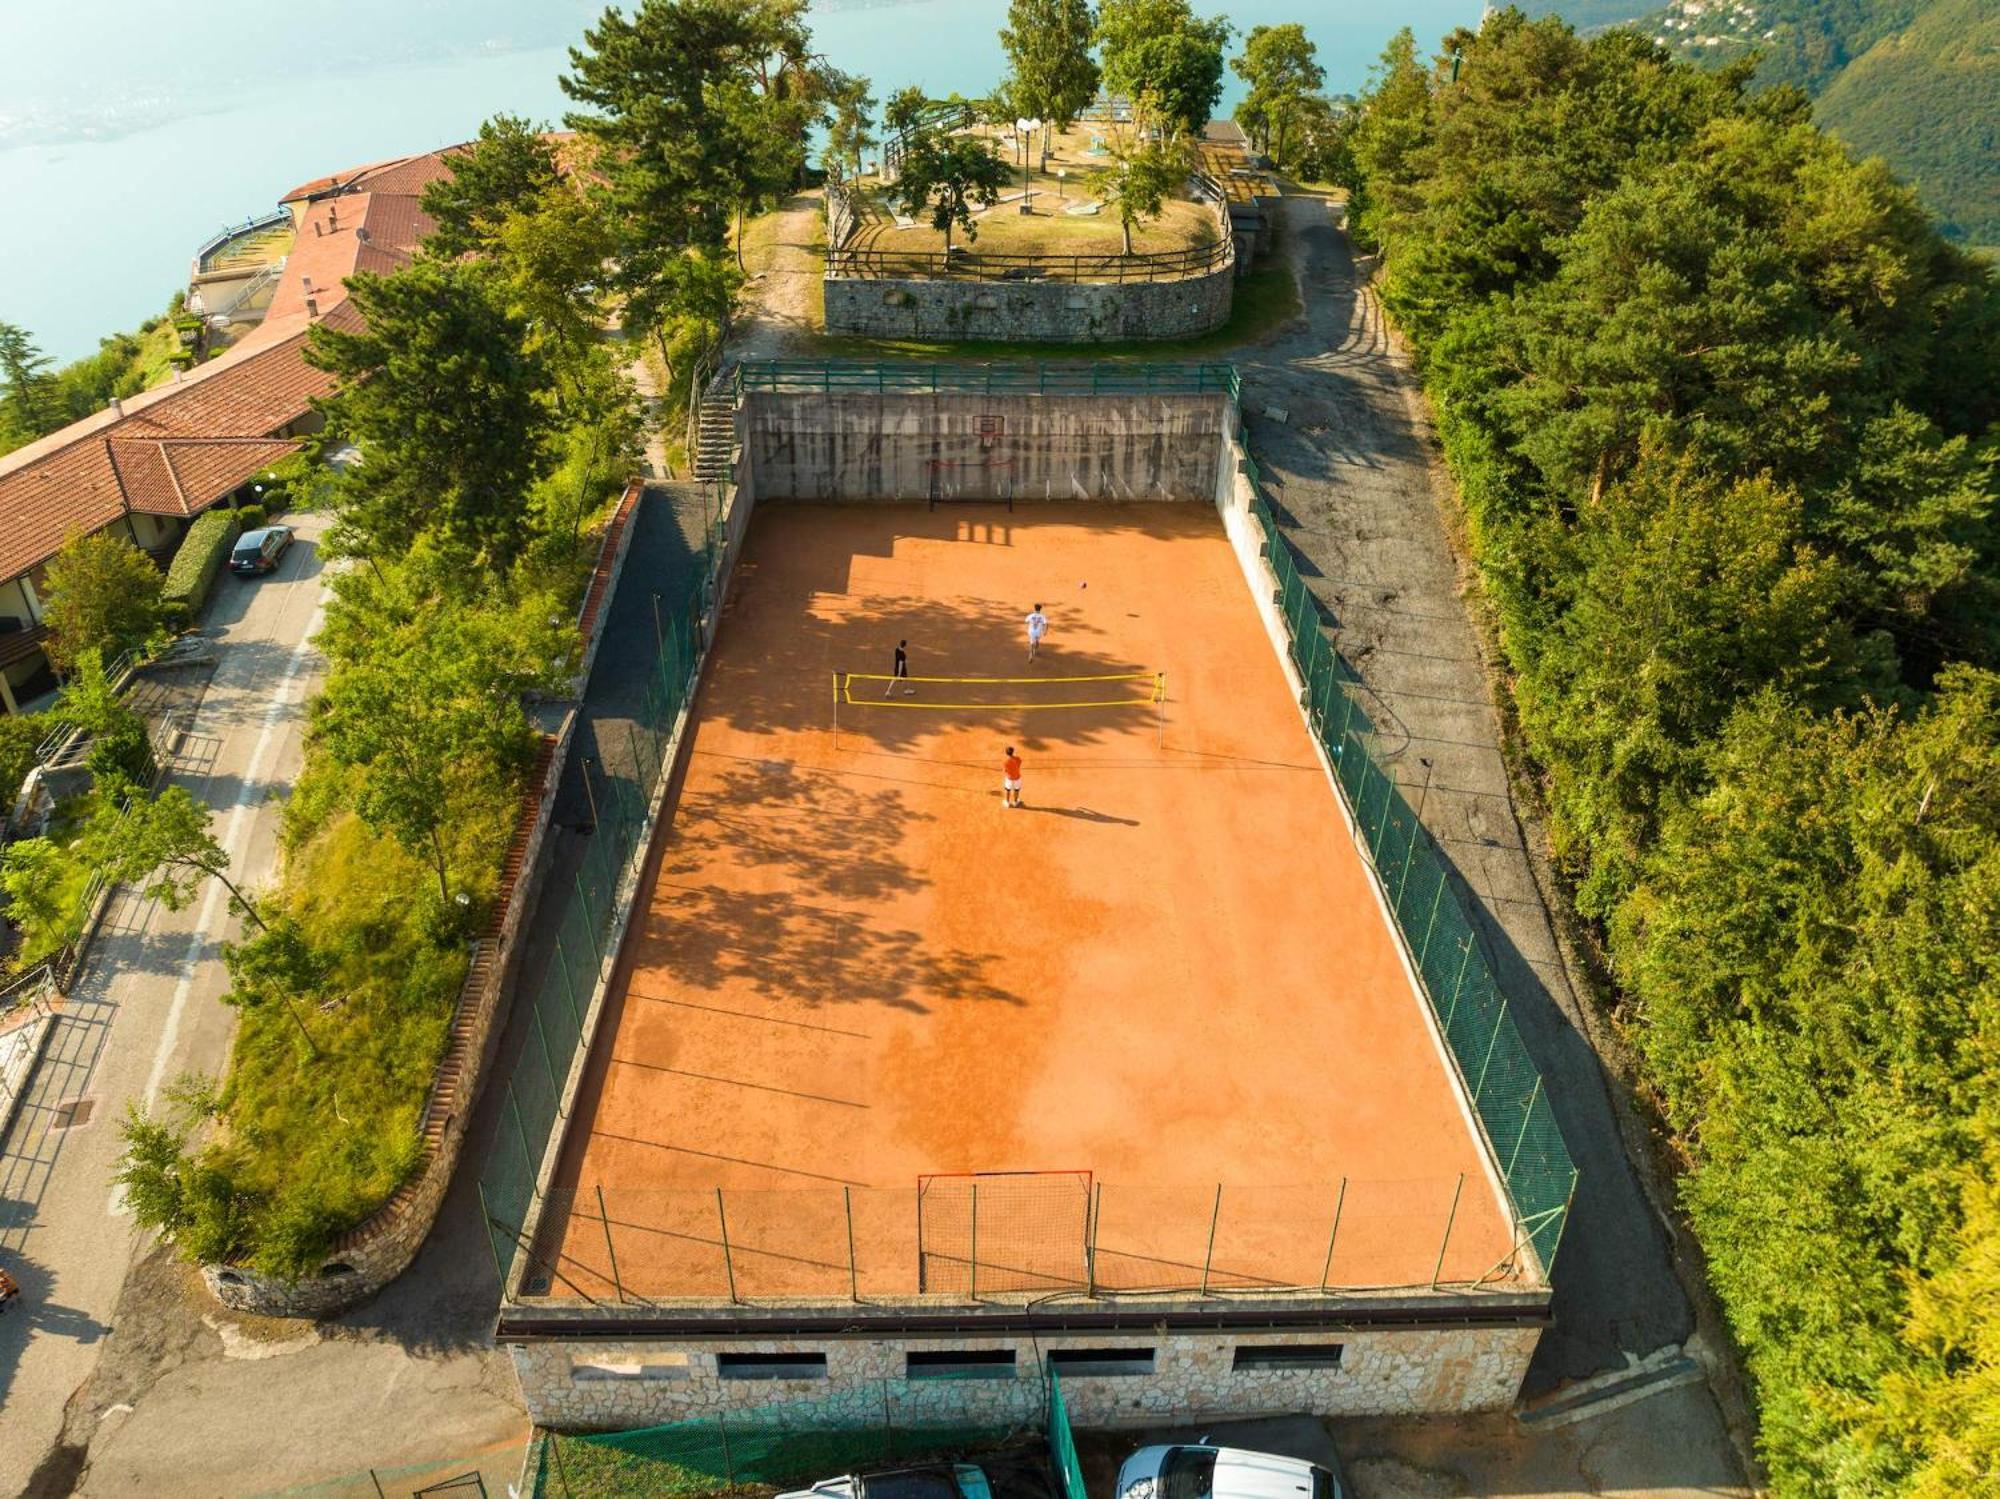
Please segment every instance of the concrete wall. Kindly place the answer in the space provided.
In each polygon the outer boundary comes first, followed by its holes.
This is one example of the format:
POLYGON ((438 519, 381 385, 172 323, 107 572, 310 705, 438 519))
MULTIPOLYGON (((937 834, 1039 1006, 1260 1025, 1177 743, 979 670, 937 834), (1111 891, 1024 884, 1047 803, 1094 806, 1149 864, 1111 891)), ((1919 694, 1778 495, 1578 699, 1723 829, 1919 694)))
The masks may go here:
POLYGON ((748 397, 740 417, 747 487, 760 502, 775 499, 921 501, 930 498, 1109 500, 1209 500, 1215 492, 1219 454, 1227 443, 1229 402, 1222 394, 1141 396, 940 395, 757 392, 748 397))
POLYGON ((784 1340, 561 1342, 514 1344, 508 1348, 533 1422, 562 1430, 617 1430, 796 1401, 819 1407, 813 1418, 826 1424, 880 1421, 886 1380, 894 1380, 897 1422, 1003 1418, 1039 1404, 1039 1357, 1073 1349, 1153 1350, 1152 1373, 1100 1375, 1063 1371, 1063 1392, 1073 1421, 1088 1426, 1144 1425, 1199 1416, 1245 1416, 1283 1412, 1346 1416, 1458 1413, 1505 1407, 1517 1393, 1541 1330, 1537 1326, 1505 1326, 1153 1335, 1052 1335, 918 1340, 894 1335, 784 1340), (904 1382, 909 1350, 1016 1349, 1013 1378, 904 1382), (724 1379, 716 1373, 718 1353, 824 1353, 826 1376, 806 1379, 724 1379), (1311 1347, 1320 1351, 1339 1345, 1339 1365, 1333 1368, 1237 1370, 1236 1348, 1311 1347), (1022 1380, 1035 1380, 1035 1393, 1024 1401, 1022 1380))
POLYGON ((1076 344, 1196 336, 1221 327, 1231 316, 1236 267, 1233 253, 1222 265, 1203 275, 1167 281, 1102 284, 1046 281, 977 281, 827 276, 823 282, 826 332, 840 335, 941 340, 999 339, 1076 344))

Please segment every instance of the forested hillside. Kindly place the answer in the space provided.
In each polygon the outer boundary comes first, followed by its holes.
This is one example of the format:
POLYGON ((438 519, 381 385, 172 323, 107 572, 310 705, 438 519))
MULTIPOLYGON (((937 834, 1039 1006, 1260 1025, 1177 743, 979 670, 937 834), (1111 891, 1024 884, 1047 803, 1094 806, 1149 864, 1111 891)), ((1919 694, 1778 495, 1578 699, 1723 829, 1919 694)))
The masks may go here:
POLYGON ((1506 653, 1520 732, 1540 779, 1559 868, 1604 946, 1620 1022, 1685 1163, 1680 1193, 1753 1380, 1774 1491, 1782 1496, 2000 1493, 2000 751, 2000 538, 1994 527, 2000 408, 2000 291, 1989 268, 1943 241, 1910 191, 1815 127, 1800 93, 1750 89, 1748 65, 1703 71, 1631 29, 1580 40, 1565 23, 1507 11, 1449 39, 1433 62, 1404 33, 1386 56, 1346 136, 1356 236, 1382 247, 1382 298, 1418 354, 1506 653))
POLYGON ((2000 249, 2000 5, 1993 0, 1934 0, 1907 29, 1881 39, 1840 73, 1817 103, 1816 117, 1861 152, 1886 156, 1953 235, 1971 243, 2000 249))
POLYGON ((1584 29, 1629 23, 1684 58, 1717 67, 1755 55, 1759 84, 1796 84, 1820 101, 1815 116, 1865 153, 1882 155, 1917 192, 1950 237, 1963 243, 2000 248, 2000 5, 1991 0, 1668 0, 1664 5, 1628 0, 1534 0, 1531 13, 1558 13, 1584 29))

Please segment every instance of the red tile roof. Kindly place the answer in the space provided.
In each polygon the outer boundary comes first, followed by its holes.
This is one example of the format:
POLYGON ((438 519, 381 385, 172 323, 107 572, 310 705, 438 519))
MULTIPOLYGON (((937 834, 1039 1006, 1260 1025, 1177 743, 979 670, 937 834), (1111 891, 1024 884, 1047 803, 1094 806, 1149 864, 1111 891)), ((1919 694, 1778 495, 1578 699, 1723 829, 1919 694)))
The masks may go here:
POLYGON ((227 352, 170 383, 100 412, 0 458, 0 581, 23 574, 55 554, 69 534, 99 530, 129 511, 184 517, 214 504, 298 444, 283 437, 335 383, 303 360, 304 339, 313 321, 358 328, 344 282, 359 270, 386 274, 403 266, 434 225, 418 204, 423 186, 449 172, 447 158, 456 148, 364 166, 293 190, 283 201, 305 200, 297 237, 263 322, 227 352))

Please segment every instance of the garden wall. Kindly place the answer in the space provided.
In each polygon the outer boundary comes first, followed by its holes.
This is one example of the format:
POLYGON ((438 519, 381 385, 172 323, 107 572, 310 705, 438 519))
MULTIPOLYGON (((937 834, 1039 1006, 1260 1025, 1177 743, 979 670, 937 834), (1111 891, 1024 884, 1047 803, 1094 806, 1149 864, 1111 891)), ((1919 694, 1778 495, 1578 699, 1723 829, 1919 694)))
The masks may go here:
POLYGON ((824 281, 826 332, 838 335, 936 340, 996 340, 1085 344, 1114 341, 1181 338, 1209 333, 1229 321, 1237 269, 1233 253, 1218 268, 1199 276, 1150 282, 1082 283, 1037 280, 981 281, 827 276, 824 281))

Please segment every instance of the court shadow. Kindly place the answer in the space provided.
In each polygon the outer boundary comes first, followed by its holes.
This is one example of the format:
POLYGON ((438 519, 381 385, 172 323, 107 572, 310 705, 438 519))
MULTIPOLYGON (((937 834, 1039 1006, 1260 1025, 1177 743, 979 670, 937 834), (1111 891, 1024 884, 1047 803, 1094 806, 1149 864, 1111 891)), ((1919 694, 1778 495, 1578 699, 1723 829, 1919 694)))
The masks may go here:
POLYGON ((1031 802, 1024 802, 1016 809, 1039 814, 1066 818, 1096 824, 1130 827, 1141 826, 1139 820, 1117 816, 1082 807, 1070 808, 1038 805, 1031 802))

